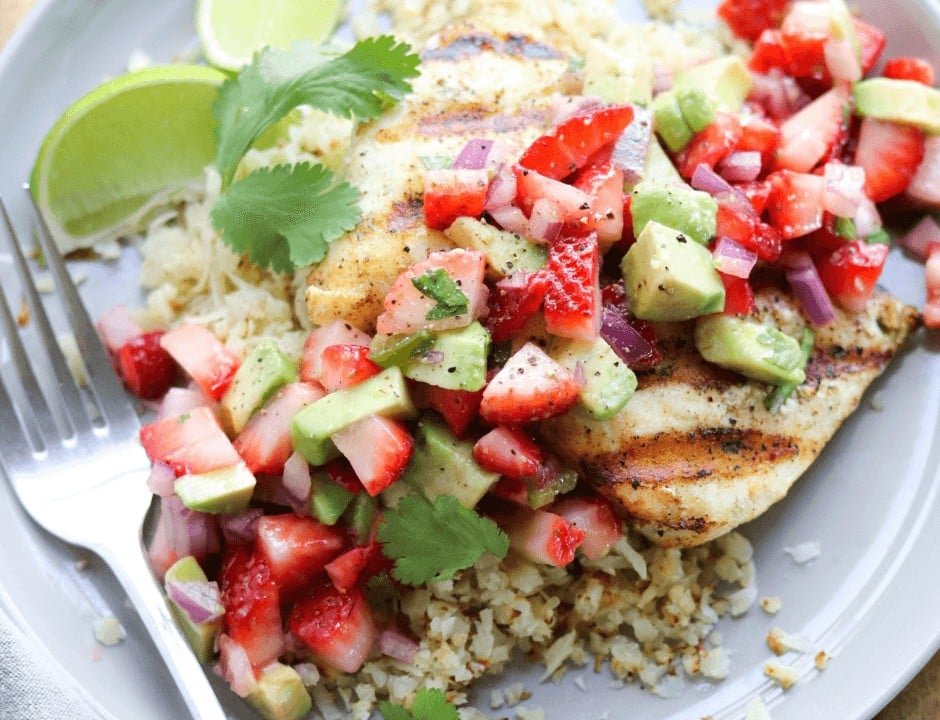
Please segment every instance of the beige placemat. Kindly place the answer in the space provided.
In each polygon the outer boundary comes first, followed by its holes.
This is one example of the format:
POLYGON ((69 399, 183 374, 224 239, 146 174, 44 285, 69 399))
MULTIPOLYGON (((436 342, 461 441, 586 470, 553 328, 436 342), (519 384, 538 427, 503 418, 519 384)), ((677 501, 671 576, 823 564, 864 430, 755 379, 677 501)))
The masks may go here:
MULTIPOLYGON (((940 720, 940 654, 938 654, 899 696, 877 716, 875 720, 940 720)), ((18 23, 32 4, 34 0, 0 0, 0 49, 4 45, 18 23)))

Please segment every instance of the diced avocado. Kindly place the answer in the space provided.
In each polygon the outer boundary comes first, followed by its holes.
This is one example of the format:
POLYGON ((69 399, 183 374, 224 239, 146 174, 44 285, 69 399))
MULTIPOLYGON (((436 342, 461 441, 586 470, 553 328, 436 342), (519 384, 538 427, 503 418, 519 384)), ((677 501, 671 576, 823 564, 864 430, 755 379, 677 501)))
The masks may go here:
POLYGON ((631 206, 634 234, 638 237, 648 222, 653 220, 676 230, 691 239, 703 245, 707 244, 716 233, 718 203, 707 193, 695 190, 687 185, 665 184, 647 180, 634 187, 631 206))
POLYGON ((369 357, 375 363, 383 367, 399 366, 403 365, 415 354, 427 349, 431 344, 433 340, 432 334, 427 330, 422 330, 414 334, 408 335, 390 335, 378 333, 373 337, 370 350, 369 357))
POLYGON ((633 103, 645 106, 651 102, 654 81, 653 62, 646 58, 625 58, 599 43, 591 46, 586 53, 584 71, 584 95, 598 96, 608 103, 615 104, 633 103))
POLYGON ((519 235, 502 230, 473 217, 459 217, 444 233, 457 247, 484 252, 487 262, 487 277, 492 280, 498 280, 519 270, 534 272, 545 266, 548 256, 547 247, 536 244, 519 235))
POLYGON ((695 344, 704 359, 759 381, 776 384, 790 383, 800 385, 805 379, 800 342, 775 328, 741 317, 716 315, 698 319, 695 330, 695 344))
POLYGON ((717 110, 732 113, 739 111, 744 101, 750 93, 753 81, 750 72, 742 59, 735 55, 727 55, 705 63, 693 66, 683 72, 676 78, 675 87, 698 87, 712 100, 717 110))
POLYGON ((186 507, 197 511, 214 514, 235 513, 243 511, 249 504, 257 481, 244 463, 200 474, 190 474, 179 477, 175 482, 174 487, 175 492, 186 507))
POLYGON ((592 341, 554 339, 548 349, 549 355, 560 364, 577 376, 584 376, 584 383, 579 392, 579 405, 585 409, 594 420, 606 420, 616 414, 632 396, 637 386, 637 379, 634 373, 617 355, 603 337, 592 341))
POLYGON ((651 137, 645 165, 644 179, 650 182, 660 184, 685 184, 684 180, 655 137, 651 137))
POLYGON ((473 508, 493 484, 499 480, 499 474, 487 471, 478 465, 473 457, 473 443, 457 439, 446 427, 433 421, 423 420, 419 426, 415 439, 414 455, 401 478, 420 491, 431 501, 441 495, 453 495, 467 508, 473 508))
POLYGON ((930 135, 940 134, 940 90, 915 81, 879 77, 857 81, 854 86, 857 115, 918 127, 930 135))
POLYGON ((694 134, 683 116, 676 94, 670 90, 659 94, 653 100, 651 107, 654 120, 654 127, 656 131, 671 151, 677 152, 684 148, 691 140, 694 134))
POLYGON ((354 498, 354 494, 331 479, 325 471, 320 470, 311 473, 310 511, 312 516, 323 524, 331 526, 335 524, 343 514, 354 498))
POLYGON ((278 662, 274 662, 262 667, 255 690, 245 698, 266 720, 299 720, 307 716, 312 708, 312 700, 299 674, 291 667, 278 662))
POLYGON ((291 432, 294 449, 299 452, 313 465, 322 465, 337 455, 337 451, 330 437, 352 423, 374 414, 401 419, 413 418, 416 412, 410 398, 403 374, 398 367, 391 367, 356 385, 335 391, 308 406, 295 415, 291 423, 291 432))
POLYGON ((676 88, 676 95, 683 117, 690 128, 695 133, 700 132, 709 126, 714 121, 716 113, 716 105, 701 87, 685 84, 676 88))
POLYGON ((404 375, 411 379, 447 389, 474 391, 481 389, 486 384, 487 360, 492 336, 477 320, 463 328, 437 333, 428 349, 412 357, 402 368, 404 375))
MULTIPOLYGON (((222 630, 223 622, 221 615, 217 620, 198 623, 193 621, 189 614, 180 607, 171 597, 167 597, 167 602, 170 612, 179 628, 183 633, 200 663, 207 663, 213 655, 216 638, 218 634, 222 630)), ((172 581, 182 583, 192 582, 203 583, 207 582, 208 578, 194 557, 187 556, 180 559, 167 570, 164 577, 164 586, 172 581)))
POLYGON ((723 310, 725 298, 724 286, 713 264, 711 254, 706 247, 691 241, 680 232, 651 220, 620 262, 631 310, 637 318, 654 321, 680 321, 723 310))
POLYGON ((281 387, 297 380, 297 367, 279 348, 273 340, 265 339, 257 344, 236 372, 229 388, 223 396, 220 405, 220 417, 224 428, 232 434, 239 434, 254 412, 272 395, 281 387))
POLYGON ((538 509, 555 501, 558 495, 573 491, 577 487, 578 474, 573 470, 564 468, 556 479, 543 487, 536 487, 534 483, 530 483, 528 489, 528 503, 534 509, 538 509))
POLYGON ((346 519, 347 525, 354 533, 359 545, 368 544, 378 511, 378 500, 364 492, 360 492, 354 496, 353 500, 346 512, 346 519))

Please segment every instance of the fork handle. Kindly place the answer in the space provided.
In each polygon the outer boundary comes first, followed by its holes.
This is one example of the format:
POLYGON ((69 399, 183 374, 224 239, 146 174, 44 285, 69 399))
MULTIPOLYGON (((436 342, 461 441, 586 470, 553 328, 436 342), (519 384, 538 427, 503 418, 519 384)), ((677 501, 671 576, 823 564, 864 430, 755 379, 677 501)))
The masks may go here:
POLYGON ((194 720, 226 720, 226 715, 203 669, 186 640, 171 617, 166 601, 153 576, 141 544, 128 543, 120 548, 101 549, 100 554, 113 571, 140 615, 169 670, 194 720))

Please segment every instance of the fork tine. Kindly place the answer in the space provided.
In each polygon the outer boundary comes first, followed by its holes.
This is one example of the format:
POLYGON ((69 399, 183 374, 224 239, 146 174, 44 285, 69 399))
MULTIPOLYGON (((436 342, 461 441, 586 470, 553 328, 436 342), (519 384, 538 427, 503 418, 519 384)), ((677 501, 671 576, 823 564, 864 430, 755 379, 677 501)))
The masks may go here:
POLYGON ((22 288, 32 311, 32 318, 39 332, 54 372, 66 420, 69 425, 68 430, 75 434, 86 434, 92 431, 92 425, 85 408, 84 402, 77 384, 69 369, 53 330, 27 264, 15 230, 5 205, 0 198, 0 209, 10 237, 10 246, 15 265, 22 284, 22 288))
MULTIPOLYGON (((26 418, 18 415, 11 395, 7 387, 6 380, 0 377, 0 425, 3 429, 3 452, 0 456, 0 465, 7 463, 11 466, 16 466, 31 461, 33 457, 33 448, 24 433, 24 424, 28 422, 26 418)), ((7 467, 8 476, 11 468, 7 467)), ((40 451, 45 448, 36 448, 40 451)))

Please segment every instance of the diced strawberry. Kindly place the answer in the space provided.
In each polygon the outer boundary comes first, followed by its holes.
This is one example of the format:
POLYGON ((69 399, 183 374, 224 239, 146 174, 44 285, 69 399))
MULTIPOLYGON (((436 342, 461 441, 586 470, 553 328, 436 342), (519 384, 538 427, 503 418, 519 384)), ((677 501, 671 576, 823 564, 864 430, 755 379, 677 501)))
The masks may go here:
POLYGON ((830 9, 828 3, 801 0, 792 4, 780 27, 783 45, 786 49, 787 60, 786 73, 795 77, 805 77, 826 73, 824 58, 824 44, 831 37, 830 20, 830 9))
POLYGON ((931 330, 940 329, 940 242, 932 242, 928 248, 925 269, 926 300, 923 315, 924 326, 931 330))
POLYGON ((199 407, 181 416, 156 421, 142 427, 140 433, 141 442, 149 458, 154 462, 160 462, 171 466, 178 477, 187 474, 199 474, 240 464, 241 458, 220 426, 215 416, 208 407, 199 407))
POLYGON ((255 413, 234 441, 233 445, 252 473, 261 473, 280 474, 293 451, 290 426, 293 416, 302 409, 323 397, 324 393, 319 386, 301 382, 286 384, 265 404, 261 411, 255 413))
POLYGON ((837 86, 821 96, 783 122, 780 128, 781 136, 776 158, 778 168, 792 170, 796 172, 809 172, 825 158, 831 156, 833 149, 840 146, 848 132, 848 121, 851 111, 849 86, 837 86))
POLYGON ((748 67, 755 73, 766 74, 774 68, 785 68, 787 64, 787 52, 781 31, 777 29, 765 29, 759 36, 753 46, 751 54, 748 60, 748 67))
POLYGON ((754 236, 760 223, 759 215, 754 211, 753 207, 744 195, 735 191, 733 192, 723 192, 715 196, 718 207, 716 222, 716 236, 728 238, 737 242, 749 248, 754 248, 754 236))
POLYGON ((377 332, 385 334, 412 334, 423 329, 438 331, 463 327, 482 316, 486 308, 488 291, 484 281, 486 258, 483 252, 456 249, 433 253, 404 272, 397 278, 384 300, 384 312, 376 319, 377 332), (428 313, 438 305, 437 301, 424 295, 412 282, 415 278, 440 269, 444 271, 467 298, 467 312, 458 315, 434 319, 427 319, 428 313))
POLYGON ((612 146, 632 120, 634 115, 632 106, 622 105, 605 108, 574 117, 557 126, 552 132, 537 139, 522 155, 519 162, 521 166, 553 179, 559 180, 568 176, 585 166, 590 158, 608 145, 612 146))
POLYGON ((718 16, 725 21, 736 36, 752 41, 756 40, 765 29, 778 27, 789 4, 789 0, 723 0, 717 10, 718 16))
POLYGON ((577 339, 592 340, 597 338, 600 330, 602 309, 599 282, 600 262, 598 242, 596 232, 586 236, 561 237, 551 246, 545 272, 547 287, 543 311, 546 327, 551 334, 577 339))
POLYGON ((870 244, 862 240, 854 240, 846 243, 818 263, 818 270, 824 286, 833 301, 842 307, 852 312, 862 312, 880 276, 889 251, 888 245, 879 243, 870 244))
POLYGON ((343 457, 339 457, 327 463, 324 467, 327 474, 331 480, 353 494, 357 494, 363 490, 363 486, 349 462, 343 457))
POLYGON ((223 558, 220 574, 221 601, 225 609, 224 624, 227 635, 245 650, 249 660, 255 668, 260 668, 278 658, 285 648, 280 605, 280 595, 278 587, 264 558, 245 546, 229 546, 223 558))
POLYGON ((725 288, 725 303, 723 311, 724 315, 750 315, 756 310, 755 299, 751 285, 747 278, 741 278, 719 272, 719 276, 725 288))
POLYGON ((179 556, 169 542, 169 531, 167 519, 163 517, 164 511, 161 506, 154 529, 153 535, 147 548, 147 554, 150 565, 158 580, 162 581, 167 570, 180 559, 179 556))
POLYGON ((825 191, 825 179, 821 176, 783 170, 772 174, 772 188, 766 208, 771 225, 779 232, 782 238, 786 240, 805 235, 821 227, 823 219, 823 199, 825 191))
POLYGON ((622 172, 609 163, 588 166, 578 174, 574 181, 574 186, 582 190, 590 196, 591 210, 598 239, 602 252, 621 239, 624 227, 623 198, 624 177, 622 172))
POLYGON ((518 271, 496 283, 489 299, 489 313, 486 319, 486 325, 490 332, 494 342, 500 342, 509 338, 516 332, 522 329, 528 320, 540 310, 548 288, 545 272, 528 273, 518 271))
POLYGON ((534 343, 527 343, 511 357, 485 388, 480 409, 482 418, 493 424, 517 425, 545 419, 563 414, 576 402, 579 390, 578 383, 571 373, 552 359, 534 343))
POLYGON ((934 84, 935 74, 933 66, 928 60, 918 57, 898 57, 890 59, 886 62, 882 71, 883 76, 889 78, 919 82, 930 87, 934 84))
POLYGON ((144 329, 132 316, 127 306, 122 304, 113 307, 103 314, 95 323, 99 335, 105 346, 111 354, 115 354, 128 342, 144 334, 144 329))
POLYGON ((558 209, 563 222, 571 226, 583 227, 586 232, 593 228, 594 218, 591 208, 591 197, 584 191, 571 185, 542 175, 535 171, 516 165, 514 169, 517 180, 517 188, 516 203, 526 215, 531 214, 532 208, 536 200, 545 198, 552 201, 558 209))
POLYGON ((712 168, 721 160, 737 147, 743 134, 741 123, 737 116, 728 113, 718 112, 713 123, 694 136, 692 140, 678 155, 676 159, 677 167, 684 178, 691 178, 699 164, 704 164, 712 168))
POLYGON ((596 560, 606 555, 622 536, 621 522, 608 501, 598 496, 587 497, 575 496, 562 499, 551 506, 550 510, 559 515, 575 527, 583 531, 585 536, 579 548, 583 555, 590 560, 596 560))
POLYGON ((426 171, 424 181, 424 211, 426 224, 433 229, 445 230, 459 217, 468 217, 479 218, 483 213, 489 182, 489 175, 487 169, 439 169, 426 171))
POLYGON ((574 560, 576 549, 584 542, 585 532, 561 516, 552 512, 518 505, 510 509, 495 514, 494 518, 498 525, 509 535, 510 547, 526 559, 534 562, 547 564, 557 567, 564 567, 574 560))
POLYGON ((218 401, 228 388, 239 365, 239 360, 204 326, 192 324, 185 324, 166 332, 160 340, 160 344, 173 358, 200 386, 207 396, 218 401))
POLYGON ((735 151, 756 151, 761 153, 762 163, 764 170, 770 165, 780 141, 781 133, 779 126, 774 120, 754 113, 747 113, 740 117, 742 133, 735 151))
POLYGON ((155 399, 161 397, 169 390, 176 376, 176 364, 160 343, 163 334, 160 330, 137 336, 126 343, 117 351, 116 360, 119 374, 133 394, 143 399, 155 399))
POLYGON ((348 460, 367 493, 373 497, 398 479, 410 460, 413 452, 413 439, 406 427, 400 421, 375 415, 371 415, 349 425, 333 435, 332 439, 338 449, 348 460))
POLYGON ((382 368, 369 358, 370 348, 360 345, 343 344, 326 346, 321 355, 322 368, 321 375, 321 383, 328 392, 355 385, 381 372, 382 368))
POLYGON ((763 214, 765 208, 771 191, 771 183, 766 180, 738 184, 736 187, 747 197, 755 211, 759 215, 763 214))
POLYGON ((207 407, 215 413, 215 403, 203 393, 197 384, 193 383, 191 387, 184 388, 172 386, 162 398, 155 420, 160 420, 171 418, 177 418, 199 407, 207 407))
POLYGON ((483 389, 475 391, 455 390, 426 385, 425 388, 429 406, 441 414, 454 435, 459 438, 463 437, 468 427, 478 415, 483 393, 483 389))
POLYGON ((908 186, 906 197, 918 204, 933 208, 940 207, 940 136, 931 136, 926 138, 924 145, 924 156, 908 186))
POLYGON ((877 120, 873 118, 863 118, 860 128, 854 163, 865 170, 865 190, 870 199, 877 203, 904 192, 910 184, 924 156, 925 138, 923 131, 913 127, 877 120))
POLYGON ((332 345, 358 345, 370 347, 371 338, 364 332, 343 321, 337 320, 315 329, 308 335, 303 349, 300 372, 300 379, 305 382, 320 382, 322 370, 322 353, 325 348, 332 345))
POLYGON ((255 671, 244 648, 223 632, 218 637, 217 643, 219 654, 218 671, 229 684, 232 691, 237 695, 244 698, 257 690, 258 682, 255 671))
POLYGON ((378 639, 379 632, 367 600, 355 586, 344 593, 329 584, 325 584, 314 589, 304 598, 296 603, 290 611, 287 624, 291 633, 308 647, 316 658, 327 665, 338 670, 351 673, 359 670, 378 639))
POLYGON ((755 247, 753 248, 757 253, 760 259, 770 262, 775 262, 779 257, 782 251, 782 235, 776 228, 771 225, 761 222, 754 237, 755 247))
POLYGON ((292 513, 266 515, 258 521, 256 543, 257 551, 269 567, 271 577, 281 588, 294 589, 308 584, 324 569, 325 565, 342 551, 345 538, 337 528, 325 525, 310 517, 301 517, 292 513))
POLYGON ((540 448, 530 436, 521 430, 501 426, 492 430, 478 440, 474 446, 473 455, 477 463, 483 468, 513 479, 520 479, 530 477, 536 474, 543 459, 540 448))
POLYGON ((860 47, 860 57, 863 74, 868 74, 877 63, 886 44, 886 36, 880 29, 861 20, 853 17, 852 20, 856 37, 860 47))
POLYGON ((365 567, 369 557, 368 546, 356 546, 339 555, 327 564, 325 569, 334 587, 341 592, 345 592, 355 587, 362 571, 365 567))

